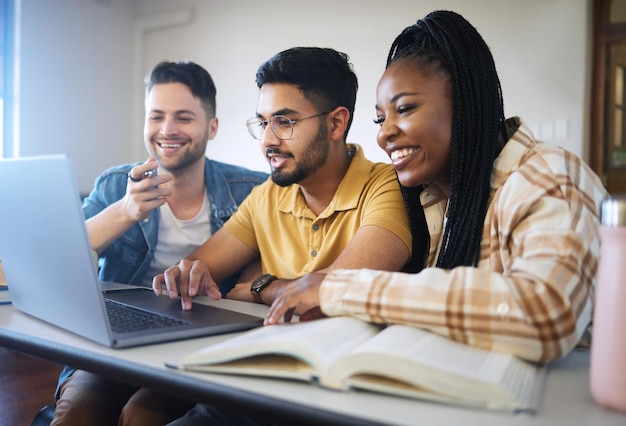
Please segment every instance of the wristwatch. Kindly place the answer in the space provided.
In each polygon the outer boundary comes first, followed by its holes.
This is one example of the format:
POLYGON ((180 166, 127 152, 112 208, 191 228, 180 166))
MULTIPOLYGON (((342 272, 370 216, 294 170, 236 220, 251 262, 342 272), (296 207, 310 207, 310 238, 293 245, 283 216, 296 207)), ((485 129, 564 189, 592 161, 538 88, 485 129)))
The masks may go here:
POLYGON ((251 292, 256 302, 263 303, 260 296, 261 291, 268 286, 272 282, 278 278, 274 275, 270 274, 264 274, 254 280, 251 285, 251 292))

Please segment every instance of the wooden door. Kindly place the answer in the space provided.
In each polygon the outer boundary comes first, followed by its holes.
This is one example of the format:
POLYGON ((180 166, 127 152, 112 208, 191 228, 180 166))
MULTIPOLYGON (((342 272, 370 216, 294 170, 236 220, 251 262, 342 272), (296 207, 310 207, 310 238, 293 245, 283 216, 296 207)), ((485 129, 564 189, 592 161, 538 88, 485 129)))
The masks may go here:
POLYGON ((626 193, 626 0, 594 0, 593 17, 593 72, 591 118, 590 165, 603 180, 606 187, 611 194, 626 193))

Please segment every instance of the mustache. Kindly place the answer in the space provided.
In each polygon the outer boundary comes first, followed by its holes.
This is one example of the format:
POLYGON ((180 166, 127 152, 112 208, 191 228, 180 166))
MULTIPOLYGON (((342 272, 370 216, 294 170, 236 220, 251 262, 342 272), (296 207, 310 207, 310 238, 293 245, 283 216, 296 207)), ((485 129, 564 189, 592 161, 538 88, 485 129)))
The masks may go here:
POLYGON ((191 138, 179 135, 177 136, 171 136, 157 135, 157 136, 153 138, 156 142, 164 142, 183 143, 188 141, 192 139, 191 138))
POLYGON ((292 155, 275 148, 267 148, 266 151, 266 156, 269 156, 273 154, 275 155, 290 156, 292 155))

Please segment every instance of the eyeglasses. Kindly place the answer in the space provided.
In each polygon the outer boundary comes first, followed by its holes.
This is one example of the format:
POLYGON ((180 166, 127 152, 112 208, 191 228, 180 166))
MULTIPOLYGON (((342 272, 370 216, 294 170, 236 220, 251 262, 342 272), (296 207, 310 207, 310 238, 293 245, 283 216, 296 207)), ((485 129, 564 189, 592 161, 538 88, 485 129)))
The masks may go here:
POLYGON ((257 117, 253 117, 247 120, 246 125, 249 133, 255 140, 262 140, 267 126, 269 124, 274 134, 278 139, 285 140, 291 139, 293 135, 294 125, 298 122, 312 118, 319 117, 328 113, 331 111, 327 111, 318 114, 298 119, 290 119, 289 117, 282 115, 278 115, 272 116, 268 121, 257 117))

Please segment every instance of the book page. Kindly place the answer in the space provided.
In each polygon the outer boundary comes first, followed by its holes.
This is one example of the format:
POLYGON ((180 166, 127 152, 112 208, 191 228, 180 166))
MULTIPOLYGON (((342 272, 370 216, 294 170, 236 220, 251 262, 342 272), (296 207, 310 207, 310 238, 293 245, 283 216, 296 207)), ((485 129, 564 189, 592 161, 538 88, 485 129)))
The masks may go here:
POLYGON ((202 349, 167 365, 176 368, 198 371, 205 371, 281 377, 293 376, 294 379, 316 378, 335 360, 377 333, 381 327, 353 318, 347 317, 335 317, 306 322, 288 323, 266 326, 249 331, 230 339, 202 349), (292 358, 287 363, 286 357, 292 358))
MULTIPOLYGON (((181 367, 184 369, 197 372, 202 372, 228 374, 262 376, 267 377, 311 381, 317 377, 315 370, 311 365, 293 356, 280 355, 276 354, 265 354, 248 356, 242 359, 237 359, 221 362, 217 364, 201 364, 181 367)), ((182 368, 173 364, 166 364, 171 367, 182 368)))
POLYGON ((446 397, 452 401, 463 400, 472 405, 482 405, 494 408, 523 408, 531 404, 532 394, 537 373, 537 367, 511 355, 485 350, 460 343, 438 335, 412 327, 400 325, 394 325, 387 328, 355 350, 332 368, 326 383, 331 387, 338 386, 335 382, 341 378, 354 387, 364 386, 371 390, 376 390, 376 377, 386 377, 379 391, 406 395, 410 393, 406 386, 415 388, 417 397, 427 397, 432 392, 432 399, 441 400, 446 397), (405 386, 399 386, 396 393, 390 385, 389 379, 404 382, 405 386))
POLYGON ((0 305, 5 304, 10 304, 11 300, 6 280, 2 266, 2 262, 0 259, 0 305))
POLYGON ((0 258, 0 288, 3 287, 7 287, 7 283, 6 279, 2 265, 2 261, 0 258))

